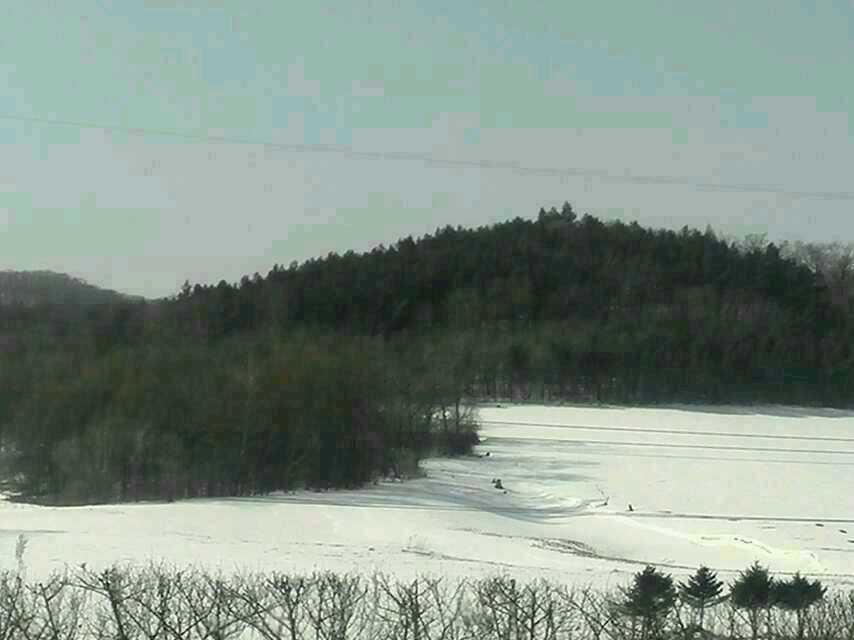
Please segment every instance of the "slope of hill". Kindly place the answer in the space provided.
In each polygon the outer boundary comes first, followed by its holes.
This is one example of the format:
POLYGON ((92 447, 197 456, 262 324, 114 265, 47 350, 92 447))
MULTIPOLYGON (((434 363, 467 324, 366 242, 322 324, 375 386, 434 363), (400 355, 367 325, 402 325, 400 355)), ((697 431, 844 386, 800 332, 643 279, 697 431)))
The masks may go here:
POLYGON ((101 304, 133 300, 134 298, 117 292, 100 288, 66 274, 49 271, 0 271, 0 305, 16 305, 29 307, 48 304, 53 305, 82 305, 101 304))

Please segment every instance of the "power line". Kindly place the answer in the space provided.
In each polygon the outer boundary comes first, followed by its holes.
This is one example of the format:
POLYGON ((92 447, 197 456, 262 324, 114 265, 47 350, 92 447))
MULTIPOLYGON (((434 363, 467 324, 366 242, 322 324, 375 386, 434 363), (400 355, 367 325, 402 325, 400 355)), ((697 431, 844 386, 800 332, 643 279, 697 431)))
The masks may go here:
POLYGON ((142 136, 158 136, 193 141, 260 146, 290 153, 318 153, 335 154, 354 158, 393 161, 419 162, 429 166, 452 168, 467 168, 508 171, 520 175, 547 177, 561 177, 595 179, 610 183, 644 185, 683 186, 705 191, 737 193, 764 193, 796 199, 842 201, 854 201, 854 192, 842 191, 815 191, 793 190, 773 185, 725 183, 708 182, 688 177, 632 174, 628 172, 617 173, 596 169, 569 167, 545 167, 529 166, 513 161, 466 160, 437 157, 431 153, 358 150, 342 145, 281 143, 228 136, 201 134, 149 128, 108 125, 93 122, 35 117, 11 113, 0 113, 0 119, 35 124, 84 128, 142 136))

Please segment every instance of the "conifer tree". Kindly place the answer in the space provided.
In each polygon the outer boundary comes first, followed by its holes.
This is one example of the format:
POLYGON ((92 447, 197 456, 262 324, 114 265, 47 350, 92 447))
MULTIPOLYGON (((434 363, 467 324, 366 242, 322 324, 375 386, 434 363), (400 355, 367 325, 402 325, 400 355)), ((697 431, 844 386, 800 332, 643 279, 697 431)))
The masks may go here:
POLYGON ((767 569, 756 562, 747 569, 741 572, 731 587, 730 595, 732 603, 738 608, 746 611, 748 621, 750 625, 752 640, 757 640, 759 633, 760 616, 762 611, 769 612, 772 601, 774 582, 767 569))
POLYGON ((773 604, 784 610, 794 612, 797 620, 797 639, 804 638, 806 615, 809 608, 823 598, 826 588, 817 580, 812 582, 797 573, 790 580, 775 583, 772 590, 773 604))
POLYGON ((625 599, 622 604, 623 610, 627 616, 642 619, 642 639, 646 640, 660 637, 664 622, 671 611, 677 599, 677 593, 671 576, 658 572, 653 566, 647 566, 643 571, 635 574, 632 586, 624 591, 625 599))
POLYGON ((716 573, 707 567, 701 566, 687 581, 680 584, 679 589, 681 599, 688 605, 697 610, 699 621, 699 630, 703 632, 704 615, 706 608, 720 601, 724 583, 717 579, 716 573))

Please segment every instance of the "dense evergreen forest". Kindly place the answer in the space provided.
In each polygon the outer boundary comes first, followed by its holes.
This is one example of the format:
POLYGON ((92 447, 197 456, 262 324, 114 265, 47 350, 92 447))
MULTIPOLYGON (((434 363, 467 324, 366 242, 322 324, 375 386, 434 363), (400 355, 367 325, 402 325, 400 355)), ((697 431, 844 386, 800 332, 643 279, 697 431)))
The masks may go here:
POLYGON ((254 493, 298 487, 354 486, 386 473, 412 474, 420 457, 430 452, 466 452, 476 440, 470 402, 480 399, 649 403, 676 401, 853 405, 851 252, 839 246, 777 245, 756 238, 732 242, 708 230, 656 230, 578 215, 569 207, 477 229, 445 228, 419 239, 407 238, 364 254, 335 254, 216 286, 185 285, 175 297, 153 302, 113 297, 93 304, 41 301, 36 304, 4 299, 0 311, 0 428, 3 461, 14 487, 30 498, 71 502, 254 493))

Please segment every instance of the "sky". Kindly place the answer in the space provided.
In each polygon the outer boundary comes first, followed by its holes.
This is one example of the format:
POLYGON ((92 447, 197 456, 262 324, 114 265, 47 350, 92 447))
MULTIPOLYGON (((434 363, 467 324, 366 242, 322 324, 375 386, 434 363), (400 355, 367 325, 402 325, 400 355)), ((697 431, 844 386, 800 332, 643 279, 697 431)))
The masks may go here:
POLYGON ((411 235, 415 238, 447 224, 478 227, 570 201, 578 212, 659 227, 712 227, 728 235, 765 234, 772 240, 854 241, 854 81, 854 6, 847 0, 670 1, 478 0, 312 0, 149 0, 0 2, 0 269, 53 269, 128 293, 156 297, 175 294, 184 281, 213 283, 334 252, 361 251, 411 235))

